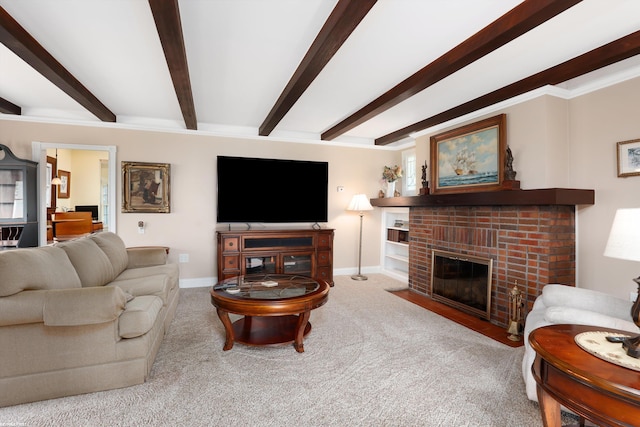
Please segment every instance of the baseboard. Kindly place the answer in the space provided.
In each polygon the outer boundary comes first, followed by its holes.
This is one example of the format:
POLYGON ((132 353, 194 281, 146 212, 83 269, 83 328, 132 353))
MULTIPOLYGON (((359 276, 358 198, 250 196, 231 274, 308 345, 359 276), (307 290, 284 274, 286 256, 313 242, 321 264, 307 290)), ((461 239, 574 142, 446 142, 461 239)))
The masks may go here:
POLYGON ((189 288, 208 287, 212 287, 217 281, 215 277, 206 277, 202 278, 179 279, 179 288, 189 288))

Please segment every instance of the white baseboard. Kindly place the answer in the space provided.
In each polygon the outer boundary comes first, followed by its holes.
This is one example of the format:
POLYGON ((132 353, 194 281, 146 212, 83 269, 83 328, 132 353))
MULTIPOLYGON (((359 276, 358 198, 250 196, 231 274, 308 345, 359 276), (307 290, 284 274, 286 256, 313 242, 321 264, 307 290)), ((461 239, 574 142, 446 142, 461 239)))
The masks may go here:
POLYGON ((179 279, 179 288, 189 288, 208 287, 212 287, 216 282, 216 277, 207 277, 203 278, 179 279))

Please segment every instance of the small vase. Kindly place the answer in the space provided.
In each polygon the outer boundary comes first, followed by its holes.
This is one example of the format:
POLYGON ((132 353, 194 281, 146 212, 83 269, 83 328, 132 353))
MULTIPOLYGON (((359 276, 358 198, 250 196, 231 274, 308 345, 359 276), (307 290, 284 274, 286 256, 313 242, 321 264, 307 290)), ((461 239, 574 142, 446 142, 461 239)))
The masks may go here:
POLYGON ((395 186, 396 182, 395 181, 393 182, 387 182, 386 195, 387 198, 392 197, 394 197, 395 190, 395 186))

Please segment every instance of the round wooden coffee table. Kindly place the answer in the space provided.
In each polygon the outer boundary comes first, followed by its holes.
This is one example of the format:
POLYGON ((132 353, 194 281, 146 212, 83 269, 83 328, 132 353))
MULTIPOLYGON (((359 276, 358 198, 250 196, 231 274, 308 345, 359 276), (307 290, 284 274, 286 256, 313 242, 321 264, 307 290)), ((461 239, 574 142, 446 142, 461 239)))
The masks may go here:
POLYGON ((326 281, 297 275, 273 274, 260 274, 234 277, 220 282, 211 289, 211 302, 216 308, 218 316, 225 327, 226 337, 223 350, 230 350, 236 342, 257 346, 289 343, 293 342, 297 352, 304 352, 303 337, 311 331, 310 312, 326 303, 328 299, 329 285, 326 281), (232 313, 244 316, 232 323, 228 313, 232 313))

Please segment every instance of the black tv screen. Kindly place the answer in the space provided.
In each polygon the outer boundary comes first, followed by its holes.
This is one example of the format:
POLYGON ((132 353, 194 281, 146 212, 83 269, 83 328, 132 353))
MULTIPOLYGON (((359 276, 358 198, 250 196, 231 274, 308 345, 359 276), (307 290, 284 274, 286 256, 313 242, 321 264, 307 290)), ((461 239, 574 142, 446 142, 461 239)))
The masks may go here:
POLYGON ((78 212, 91 212, 92 216, 92 220, 98 220, 98 205, 76 205, 75 207, 75 211, 78 212))
POLYGON ((327 222, 328 214, 328 162, 257 158, 217 156, 217 223, 314 223, 327 222))

